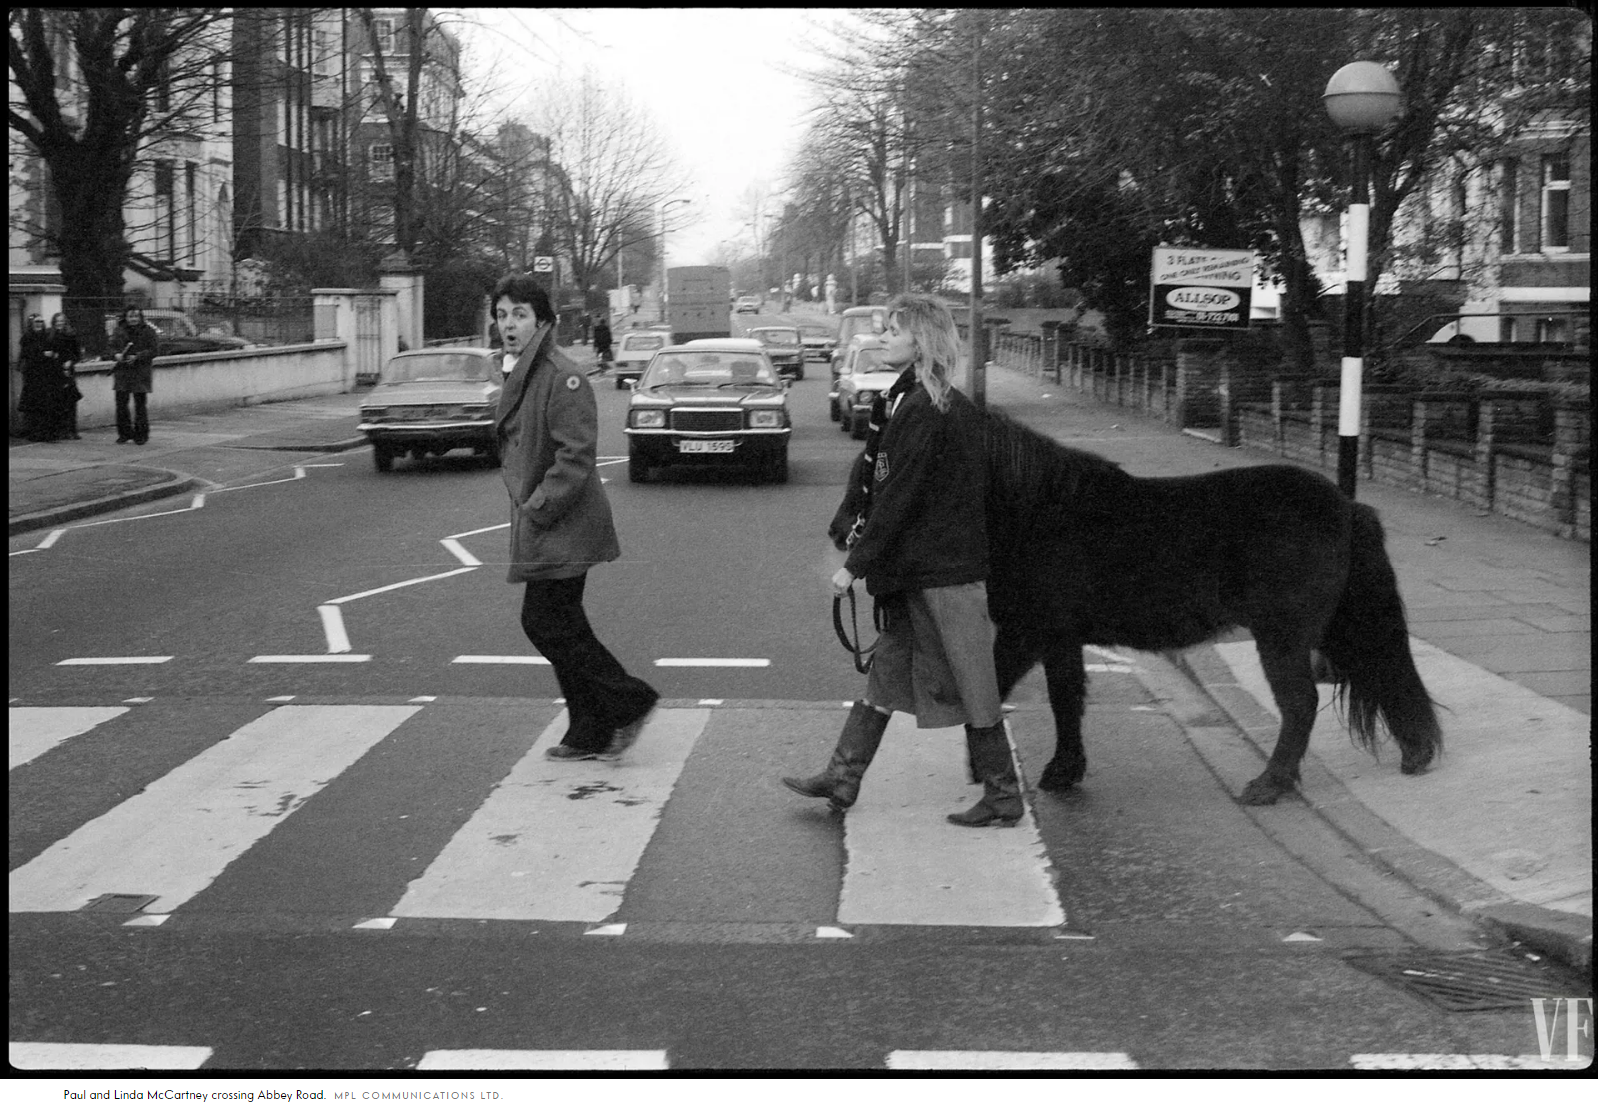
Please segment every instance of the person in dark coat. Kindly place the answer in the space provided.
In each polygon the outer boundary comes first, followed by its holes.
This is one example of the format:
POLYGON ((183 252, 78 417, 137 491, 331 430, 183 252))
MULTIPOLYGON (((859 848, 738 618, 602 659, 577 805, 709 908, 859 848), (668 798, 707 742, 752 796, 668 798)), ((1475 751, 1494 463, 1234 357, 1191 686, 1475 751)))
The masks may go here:
POLYGON ((112 354, 114 360, 113 377, 118 443, 132 442, 141 445, 147 441, 149 433, 147 398, 153 387, 153 361, 159 349, 159 336, 154 328, 145 322, 141 309, 131 306, 125 309, 111 339, 112 354), (130 398, 133 405, 133 415, 129 415, 130 398))
POLYGON ((58 395, 54 431, 57 438, 76 440, 80 438, 77 427, 77 403, 82 397, 75 378, 76 366, 82 355, 81 345, 66 313, 58 312, 51 318, 48 353, 56 371, 58 395))
POLYGON ((42 315, 32 314, 28 318, 19 346, 18 367, 22 377, 22 388, 18 402, 18 409, 25 419, 28 439, 32 441, 54 441, 55 416, 59 410, 57 380, 49 345, 49 333, 42 315))
POLYGON ((499 281, 491 301, 504 346, 500 354, 506 377, 495 419, 503 474, 511 505, 511 551, 507 582, 525 584, 520 624, 534 647, 551 662, 571 721, 563 741, 545 752, 551 760, 614 759, 634 743, 660 696, 649 684, 629 674, 593 632, 582 604, 588 570, 621 555, 611 510, 596 469, 597 400, 585 374, 554 345, 555 315, 546 292, 529 275, 511 274, 499 281))
POLYGON ((611 328, 607 317, 601 316, 595 323, 593 331, 593 343, 596 355, 602 368, 608 368, 613 358, 613 340, 611 328))
POLYGON ((933 295, 901 294, 888 303, 883 363, 904 371, 874 408, 868 445, 850 478, 863 487, 865 510, 837 543, 849 555, 833 579, 833 593, 842 596, 861 577, 886 616, 868 678, 865 699, 853 705, 831 758, 821 774, 807 779, 784 777, 782 783, 801 795, 828 799, 835 812, 851 807, 893 711, 912 712, 923 729, 964 724, 970 769, 985 787, 981 801, 947 819, 961 826, 1014 825, 1023 815, 1023 803, 1004 724, 993 654, 994 632, 987 601, 986 467, 981 412, 949 382, 960 360, 958 333, 947 306, 933 295))

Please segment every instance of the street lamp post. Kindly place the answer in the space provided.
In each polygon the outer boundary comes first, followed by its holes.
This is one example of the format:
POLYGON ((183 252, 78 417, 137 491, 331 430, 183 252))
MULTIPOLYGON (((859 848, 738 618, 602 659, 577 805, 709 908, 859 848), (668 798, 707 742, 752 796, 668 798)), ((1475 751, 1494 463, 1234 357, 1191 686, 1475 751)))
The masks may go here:
POLYGON ((666 212, 672 205, 691 204, 692 198, 678 198, 663 202, 660 208, 659 288, 657 301, 660 320, 664 320, 666 313, 666 285, 667 275, 666 252, 666 212))
POLYGON ((1401 94, 1397 82, 1385 67, 1371 61, 1357 61, 1340 68, 1329 80, 1322 98, 1330 118, 1352 138, 1352 189, 1347 221, 1344 338, 1340 385, 1338 482, 1341 490, 1351 498, 1355 496, 1360 432, 1368 251, 1370 153, 1372 136, 1388 125, 1401 111, 1401 94))

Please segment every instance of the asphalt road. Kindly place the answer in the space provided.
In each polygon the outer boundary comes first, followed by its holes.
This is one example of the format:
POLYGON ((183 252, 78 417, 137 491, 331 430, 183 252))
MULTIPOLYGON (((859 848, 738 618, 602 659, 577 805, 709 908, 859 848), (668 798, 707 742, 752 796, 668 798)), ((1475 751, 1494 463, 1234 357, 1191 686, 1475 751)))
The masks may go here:
MULTIPOLYGON (((453 1052, 493 1052, 485 1066, 604 1065, 600 1051, 682 1071, 957 1067, 1348 1070, 1388 1057, 1514 1059, 1540 1050, 1528 1011, 1449 1013, 1347 964, 1347 954, 1481 947, 1469 926, 1372 869, 1299 800, 1247 811, 1232 800, 1259 762, 1204 698, 1158 657, 1091 656, 1088 782, 1067 796, 1035 795, 1027 823, 1013 831, 957 831, 940 820, 975 794, 961 778, 958 736, 916 734, 901 718, 846 823, 781 789, 775 777, 819 767, 861 682, 829 630, 825 527, 857 444, 826 420, 827 371, 815 364, 790 397, 796 425, 786 485, 680 470, 643 485, 625 480, 624 394, 600 378, 601 460, 625 555, 592 575, 586 600, 600 636, 668 699, 637 750, 619 765, 550 765, 539 757, 564 721, 547 667, 459 659, 533 655, 517 625, 518 588, 503 583, 505 500, 497 473, 462 455, 375 472, 367 452, 289 455, 238 477, 193 511, 184 499, 71 530, 50 549, 11 562, 12 749, 31 732, 41 744, 11 770, 11 1042, 194 1048, 206 1070, 396 1070, 450 1066, 453 1052), (133 913, 83 910, 83 900, 111 893, 152 897, 133 913), (161 662, 64 665, 63 660, 148 656, 161 662), (672 666, 679 659, 739 660, 736 666, 672 666)), ((1010 727, 1024 774, 1035 781, 1053 746, 1040 677, 1019 686, 1010 727)), ((23 1048, 45 1068, 64 1048, 23 1048)))

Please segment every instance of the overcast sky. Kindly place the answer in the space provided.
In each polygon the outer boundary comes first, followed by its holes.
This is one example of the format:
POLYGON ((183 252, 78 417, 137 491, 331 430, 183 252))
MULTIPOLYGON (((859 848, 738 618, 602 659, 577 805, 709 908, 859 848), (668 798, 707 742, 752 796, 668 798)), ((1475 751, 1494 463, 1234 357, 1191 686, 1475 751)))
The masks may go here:
MULTIPOLYGON (((694 198, 695 224, 668 238, 668 262, 674 265, 707 263, 720 242, 741 237, 743 220, 734 216, 746 187, 759 179, 777 187, 803 128, 810 98, 804 82, 781 71, 780 65, 816 68, 820 61, 805 46, 826 40, 814 25, 840 17, 838 10, 771 8, 659 9, 470 9, 464 37, 470 44, 469 68, 489 68, 511 96, 548 77, 551 68, 575 76, 588 64, 606 81, 624 87, 630 97, 649 108, 693 183, 682 196, 694 198)), ((684 206, 671 212, 675 224, 684 206)))

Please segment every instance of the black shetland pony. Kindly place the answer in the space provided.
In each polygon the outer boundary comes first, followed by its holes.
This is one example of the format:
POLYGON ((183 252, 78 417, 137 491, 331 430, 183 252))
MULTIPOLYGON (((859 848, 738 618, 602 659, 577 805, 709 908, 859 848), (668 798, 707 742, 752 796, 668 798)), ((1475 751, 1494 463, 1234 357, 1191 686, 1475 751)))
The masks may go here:
MULTIPOLYGON (((1237 626, 1250 630, 1283 721, 1278 741, 1264 771, 1247 785, 1240 798, 1249 805, 1271 804, 1296 785, 1319 704, 1312 652, 1320 652, 1347 706, 1351 731, 1362 746, 1374 752, 1378 715, 1400 746, 1404 774, 1419 773, 1441 751, 1442 737, 1431 700, 1412 660, 1402 603, 1376 511, 1346 498, 1333 483, 1307 470, 1287 465, 1263 465, 1171 478, 1138 478, 1095 454, 1064 446, 991 410, 986 418, 988 460, 989 606, 997 631, 995 658, 1000 692, 1006 695, 1035 665, 1043 664, 1058 737, 1056 751, 1040 778, 1041 788, 1064 792, 1087 771, 1081 731, 1085 697, 1084 645, 1118 646, 1153 652, 1190 648, 1237 626)), ((854 521, 860 486, 852 482, 833 525, 834 539, 854 521)))

